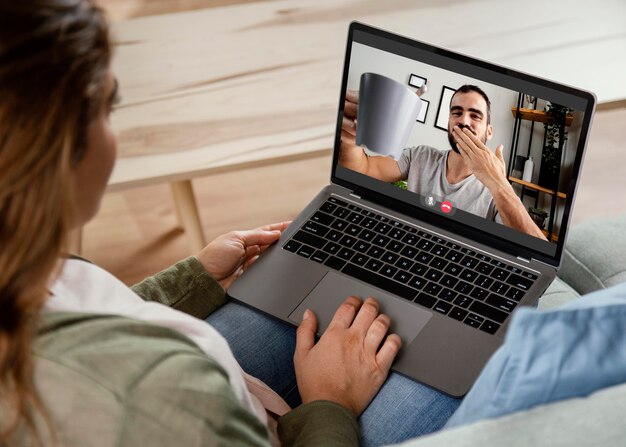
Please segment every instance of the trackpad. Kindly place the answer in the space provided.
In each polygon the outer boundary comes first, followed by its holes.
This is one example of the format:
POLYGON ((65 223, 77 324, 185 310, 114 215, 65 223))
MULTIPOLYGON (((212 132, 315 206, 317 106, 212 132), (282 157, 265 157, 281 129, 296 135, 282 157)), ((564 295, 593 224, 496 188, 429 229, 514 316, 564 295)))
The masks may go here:
POLYGON ((349 296, 357 296, 364 299, 370 296, 378 300, 381 312, 387 314, 391 319, 391 331, 396 333, 401 337, 404 347, 408 346, 423 328, 432 316, 430 312, 404 301, 381 290, 354 280, 339 275, 330 271, 307 296, 289 316, 288 319, 295 324, 300 324, 304 311, 308 308, 314 312, 318 320, 318 334, 323 333, 328 326, 337 308, 349 296))

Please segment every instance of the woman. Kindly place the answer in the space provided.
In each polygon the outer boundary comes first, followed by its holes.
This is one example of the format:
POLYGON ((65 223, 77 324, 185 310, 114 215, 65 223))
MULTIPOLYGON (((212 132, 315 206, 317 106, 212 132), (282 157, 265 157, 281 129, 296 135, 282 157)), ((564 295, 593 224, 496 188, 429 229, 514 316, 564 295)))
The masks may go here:
POLYGON ((209 244, 196 258, 190 258, 130 289, 96 266, 82 260, 63 258, 70 229, 82 226, 95 215, 115 161, 116 147, 108 119, 118 92, 110 66, 111 51, 106 22, 101 11, 87 0, 0 1, 0 310, 0 444, 71 445, 157 445, 268 444, 272 438, 287 445, 337 445, 358 443, 358 429, 355 422, 382 384, 401 345, 398 335, 387 335, 389 318, 378 314, 376 301, 348 298, 338 311, 327 333, 315 344, 316 316, 307 311, 298 332, 294 360, 299 392, 303 405, 292 411, 263 383, 243 373, 224 339, 209 325, 193 316, 203 318, 225 302, 224 290, 269 245, 278 239, 287 222, 248 231, 228 233, 209 244))

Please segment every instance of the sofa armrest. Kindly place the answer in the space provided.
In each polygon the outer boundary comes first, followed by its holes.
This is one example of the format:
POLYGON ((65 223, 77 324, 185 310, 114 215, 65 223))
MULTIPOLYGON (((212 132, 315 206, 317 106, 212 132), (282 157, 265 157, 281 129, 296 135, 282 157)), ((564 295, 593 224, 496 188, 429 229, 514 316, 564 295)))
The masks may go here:
POLYGON ((562 266, 557 275, 581 295, 626 281, 626 214, 615 217, 588 221, 573 228, 566 243, 562 266))
POLYGON ((623 416, 626 412, 626 384, 621 384, 597 392, 584 398, 571 399, 537 407, 533 409, 495 419, 482 421, 442 431, 397 445, 404 447, 472 447, 476 446, 489 447, 525 447, 529 446, 576 447, 596 446, 611 447, 623 446, 626 438, 626 426, 623 421, 623 416))

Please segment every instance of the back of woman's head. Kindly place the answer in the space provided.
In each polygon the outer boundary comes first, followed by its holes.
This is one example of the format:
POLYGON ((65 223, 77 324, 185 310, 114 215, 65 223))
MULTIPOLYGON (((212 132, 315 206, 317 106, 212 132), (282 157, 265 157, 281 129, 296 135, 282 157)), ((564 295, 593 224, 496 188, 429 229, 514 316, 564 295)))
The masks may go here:
POLYGON ((0 445, 19 427, 34 430, 33 415, 42 410, 32 379, 33 372, 31 346, 39 312, 47 296, 47 288, 63 251, 73 219, 73 189, 71 172, 85 152, 89 124, 97 113, 102 100, 103 88, 110 60, 110 48, 106 21, 101 10, 88 0, 0 0, 0 408, 0 445))

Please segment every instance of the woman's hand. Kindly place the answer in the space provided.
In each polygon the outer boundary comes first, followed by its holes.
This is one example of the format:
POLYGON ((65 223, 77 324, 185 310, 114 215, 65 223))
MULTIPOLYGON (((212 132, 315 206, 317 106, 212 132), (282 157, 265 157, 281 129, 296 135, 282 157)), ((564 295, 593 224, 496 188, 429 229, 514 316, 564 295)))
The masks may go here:
POLYGON ((302 322, 298 328, 294 362, 298 386, 303 403, 319 400, 327 400, 335 402, 347 408, 357 417, 364 411, 385 381, 393 361, 401 347, 401 338, 395 333, 386 337, 390 322, 389 317, 378 312, 378 302, 371 297, 362 302, 359 298, 349 297, 337 310, 329 326, 317 343, 315 341, 317 322, 315 315, 309 309, 305 313, 302 322))
POLYGON ((234 231, 220 236, 211 242, 196 256, 208 273, 212 275, 222 286, 225 290, 273 243, 279 239, 282 233, 291 222, 281 222, 246 231, 234 231))

